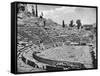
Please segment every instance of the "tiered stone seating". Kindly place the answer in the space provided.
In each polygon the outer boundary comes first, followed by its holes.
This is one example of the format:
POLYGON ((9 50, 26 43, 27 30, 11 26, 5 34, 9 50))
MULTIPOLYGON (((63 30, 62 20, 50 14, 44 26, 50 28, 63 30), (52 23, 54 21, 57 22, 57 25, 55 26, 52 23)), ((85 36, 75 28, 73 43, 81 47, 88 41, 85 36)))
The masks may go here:
POLYGON ((34 39, 33 38, 23 31, 18 31, 18 33, 22 36, 24 37, 22 38, 28 38, 30 40, 34 39))
POLYGON ((41 29, 37 27, 38 28, 29 28, 28 31, 30 30, 32 35, 34 35, 38 37, 44 44, 48 44, 53 42, 52 41, 48 35, 47 36, 46 32, 43 32, 45 31, 41 29))
POLYGON ((27 41, 32 41, 34 43, 32 44, 37 44, 38 45, 39 44, 38 40, 39 42, 39 39, 31 36, 29 35, 27 35, 29 34, 24 31, 18 31, 18 32, 23 38, 27 38, 29 40, 27 41))

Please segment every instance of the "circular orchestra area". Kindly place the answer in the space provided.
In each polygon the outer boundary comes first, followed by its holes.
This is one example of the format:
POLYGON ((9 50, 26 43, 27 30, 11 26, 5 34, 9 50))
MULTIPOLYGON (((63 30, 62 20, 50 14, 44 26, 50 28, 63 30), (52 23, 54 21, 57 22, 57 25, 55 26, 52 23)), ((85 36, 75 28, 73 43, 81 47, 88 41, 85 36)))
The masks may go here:
POLYGON ((45 71, 60 70, 65 70, 78 69, 82 69, 91 68, 92 64, 91 63, 91 57, 89 57, 88 52, 85 52, 89 49, 88 46, 83 46, 85 47, 79 46, 81 47, 77 46, 73 47, 69 46, 62 46, 64 47, 51 48, 41 52, 37 51, 29 50, 31 51, 25 52, 23 53, 22 57, 22 61, 26 64, 32 66, 32 67, 42 69, 40 70, 45 71), (87 49, 87 50, 83 52, 80 51, 80 49, 83 51, 83 49, 87 49), (72 49, 74 49, 75 52, 74 53, 72 49))

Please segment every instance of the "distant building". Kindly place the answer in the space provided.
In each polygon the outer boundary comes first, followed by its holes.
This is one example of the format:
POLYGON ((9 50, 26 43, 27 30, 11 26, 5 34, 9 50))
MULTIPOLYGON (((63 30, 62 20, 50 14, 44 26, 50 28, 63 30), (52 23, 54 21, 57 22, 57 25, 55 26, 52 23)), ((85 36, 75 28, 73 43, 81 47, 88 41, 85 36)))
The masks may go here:
POLYGON ((83 25, 83 28, 86 30, 91 30, 93 27, 93 25, 83 25))

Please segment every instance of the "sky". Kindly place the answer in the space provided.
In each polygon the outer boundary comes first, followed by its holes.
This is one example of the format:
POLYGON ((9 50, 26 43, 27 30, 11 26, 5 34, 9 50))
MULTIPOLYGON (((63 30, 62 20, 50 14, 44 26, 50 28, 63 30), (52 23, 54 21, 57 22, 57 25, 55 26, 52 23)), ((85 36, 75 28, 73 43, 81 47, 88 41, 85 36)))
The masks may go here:
POLYGON ((64 6, 59 6, 45 5, 38 5, 38 12, 40 16, 41 12, 43 12, 44 18, 51 19, 55 22, 60 23, 58 24, 62 24, 62 20, 66 21, 65 22, 65 24, 69 24, 71 20, 75 21, 73 22, 76 23, 76 20, 79 19, 81 20, 82 24, 91 24, 96 23, 96 9, 95 8, 83 7, 78 7, 64 6))

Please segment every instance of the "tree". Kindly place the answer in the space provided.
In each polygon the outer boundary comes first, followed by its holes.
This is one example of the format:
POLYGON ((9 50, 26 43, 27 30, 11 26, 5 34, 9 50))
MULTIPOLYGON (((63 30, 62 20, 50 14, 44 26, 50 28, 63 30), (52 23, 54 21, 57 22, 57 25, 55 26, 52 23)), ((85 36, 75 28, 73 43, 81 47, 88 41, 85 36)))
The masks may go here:
POLYGON ((69 26, 71 27, 75 26, 73 24, 73 20, 71 20, 69 26))
POLYGON ((35 16, 35 13, 34 6, 32 6, 32 15, 35 16))
POLYGON ((25 4, 18 4, 17 11, 18 14, 21 10, 21 12, 24 11, 25 11, 25 4))
POLYGON ((43 12, 41 12, 41 16, 43 17, 43 12))
POLYGON ((38 15, 37 4, 36 5, 36 17, 38 17, 38 15))
POLYGON ((81 26, 82 26, 81 21, 79 18, 76 22, 78 30, 81 26))
POLYGON ((46 23, 47 22, 43 21, 44 25, 45 28, 46 23))
POLYGON ((62 26, 64 29, 65 26, 64 19, 62 22, 62 26))

